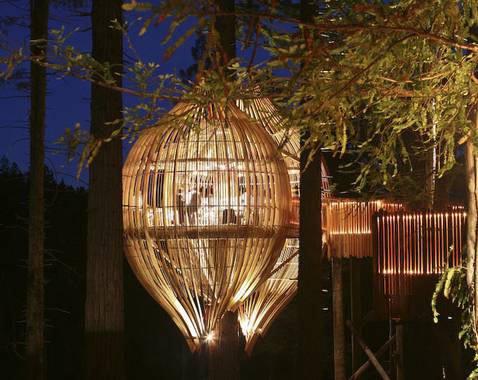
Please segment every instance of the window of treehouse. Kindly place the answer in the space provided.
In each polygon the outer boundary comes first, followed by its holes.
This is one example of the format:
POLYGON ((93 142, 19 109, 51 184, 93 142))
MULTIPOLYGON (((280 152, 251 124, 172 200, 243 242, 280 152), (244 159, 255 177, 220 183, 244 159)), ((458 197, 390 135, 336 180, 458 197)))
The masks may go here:
MULTIPOLYGON (((146 201, 149 225, 154 225, 154 217, 162 226, 183 226, 194 225, 201 226, 234 224, 247 225, 258 225, 266 219, 274 216, 266 206, 272 198, 271 177, 264 173, 248 174, 244 169, 238 168, 234 171, 220 170, 221 164, 213 166, 209 169, 190 171, 167 168, 150 170, 147 176, 147 192, 146 201)), ((138 200, 141 208, 142 201, 138 200)))

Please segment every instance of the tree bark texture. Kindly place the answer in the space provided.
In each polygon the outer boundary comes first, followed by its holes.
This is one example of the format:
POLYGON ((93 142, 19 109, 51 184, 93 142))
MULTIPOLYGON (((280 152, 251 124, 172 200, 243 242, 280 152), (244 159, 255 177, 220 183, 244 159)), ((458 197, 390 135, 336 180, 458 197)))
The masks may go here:
POLYGON ((344 312, 343 291, 342 268, 342 259, 338 258, 332 258, 332 284, 333 306, 333 330, 334 352, 334 380, 345 380, 346 378, 345 341, 345 329, 344 312))
POLYGON ((232 312, 228 311, 222 318, 219 324, 212 341, 208 343, 209 355, 209 380, 240 380, 240 357, 243 348, 241 342, 243 342, 242 335, 238 321, 238 317, 237 312, 232 312))
MULTIPOLYGON (((115 138, 111 141, 103 144, 90 166, 89 177, 87 247, 87 280, 85 312, 86 354, 86 379, 120 380, 125 377, 124 356, 123 252, 122 245, 123 236, 122 213, 122 147, 120 138, 115 138)), ((111 26, 114 19, 122 22, 121 0, 93 0, 92 5, 92 55, 97 60, 115 66, 115 72, 121 72, 122 54, 122 33, 111 26)), ((94 85, 91 86, 91 133, 96 138, 103 139, 109 137, 117 126, 105 124, 122 118, 122 97, 120 93, 94 85)), ((120 86, 122 81, 119 76, 115 78, 120 86)))
MULTIPOLYGON (((240 380, 240 359, 243 348, 243 341, 242 334, 238 320, 237 312, 228 311, 222 318, 217 327, 213 341, 208 343, 208 376, 209 380, 240 380)), ((228 75, 232 74, 226 68, 229 61, 236 57, 236 33, 235 16, 232 15, 228 16, 220 16, 216 18, 215 28, 218 34, 219 51, 220 55, 217 69, 222 70, 228 75)), ((216 8, 218 12, 234 12, 235 8, 235 0, 215 0, 216 8)))
MULTIPOLYGON (((478 289, 476 285, 478 282, 478 269, 476 265, 476 255, 478 251, 478 242, 477 238, 478 224, 478 161, 471 137, 466 143, 465 152, 466 181, 467 185, 467 199, 466 222, 467 226, 466 237, 467 271, 467 280, 468 286, 474 291, 473 295, 475 307, 475 327, 477 327, 478 315, 478 289)), ((472 124, 474 128, 478 128, 478 114, 474 108, 470 114, 472 124)))
POLYGON ((316 155, 306 168, 308 156, 308 151, 304 149, 301 153, 301 165, 300 188, 301 193, 300 206, 300 220, 299 235, 300 243, 298 285, 298 309, 299 356, 298 367, 301 379, 318 379, 320 375, 321 346, 322 334, 322 315, 321 270, 323 265, 321 223, 321 202, 320 195, 321 179, 320 154, 316 155))
MULTIPOLYGON (((227 16, 220 16, 216 18, 215 28, 218 34, 219 52, 220 55, 218 65, 225 70, 229 61, 236 57, 236 36, 235 25, 236 21, 234 15, 229 15, 227 16)), ((218 12, 226 12, 231 13, 235 11, 235 0, 215 0, 216 8, 218 12)))
MULTIPOLYGON (((30 111, 30 160, 29 183, 28 262, 26 324, 26 367, 28 379, 41 380, 45 378, 44 343, 44 145, 46 102, 46 69, 32 61, 30 65, 31 98, 30 111)), ((34 42, 30 44, 31 54, 35 56, 41 56, 44 51, 48 34, 48 15, 49 11, 48 0, 30 0, 30 28, 32 41, 45 40, 45 43, 34 42)))
MULTIPOLYGON (((475 285, 478 284, 478 269, 476 263, 476 255, 478 251, 477 230, 478 226, 478 160, 476 154, 476 150, 473 145, 473 141, 469 140, 466 144, 465 152, 466 164, 467 198, 467 231, 466 238, 467 260, 467 283, 474 292, 475 316, 475 326, 478 320, 478 287, 475 285)), ((477 118, 478 113, 474 110, 472 114, 472 122, 475 128, 478 127, 477 118)))
MULTIPOLYGON (((321 198, 321 165, 320 150, 308 163, 310 151, 303 148, 300 155, 300 167, 301 171, 300 182, 300 223, 299 232, 300 246, 299 250, 298 299, 298 378, 303 380, 320 379, 322 370, 321 361, 323 357, 321 347, 323 340, 321 290, 321 273, 323 258, 322 251, 321 198)), ((306 21, 313 17, 315 10, 315 5, 313 1, 301 0, 301 19, 306 21)), ((308 137, 308 133, 304 132, 301 137, 301 145, 303 146, 308 137)))

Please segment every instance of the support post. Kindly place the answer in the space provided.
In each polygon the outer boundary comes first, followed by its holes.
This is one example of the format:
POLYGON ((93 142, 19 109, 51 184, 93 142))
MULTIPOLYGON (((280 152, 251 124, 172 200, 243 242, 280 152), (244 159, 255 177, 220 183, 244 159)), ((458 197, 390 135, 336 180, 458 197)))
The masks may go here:
MULTIPOLYGON (((353 325, 361 332, 361 328, 362 314, 361 289, 361 273, 360 259, 354 258, 350 258, 350 291, 351 313, 351 320, 353 325)), ((360 366, 364 359, 360 345, 352 333, 351 341, 352 353, 352 371, 356 371, 360 366)))
POLYGON ((396 380, 405 380, 404 361, 404 327, 399 321, 396 325, 395 331, 396 333, 396 361, 395 359, 396 365, 396 380))
POLYGON ((332 258, 332 284, 333 306, 333 331, 334 353, 334 380, 346 380, 345 348, 345 339, 343 306, 343 291, 342 268, 342 259, 338 258, 332 258))

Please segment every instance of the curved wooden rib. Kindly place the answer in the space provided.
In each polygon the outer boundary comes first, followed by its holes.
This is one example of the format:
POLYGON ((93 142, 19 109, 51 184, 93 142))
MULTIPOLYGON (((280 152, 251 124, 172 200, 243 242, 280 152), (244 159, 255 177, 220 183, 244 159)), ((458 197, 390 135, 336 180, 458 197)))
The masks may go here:
MULTIPOLYGON (((297 291, 298 261, 298 251, 299 247, 298 234, 300 193, 299 188, 300 173, 299 162, 300 142, 298 133, 287 129, 283 120, 270 100, 266 98, 258 98, 250 100, 237 102, 239 108, 251 117, 259 122, 273 138, 284 157, 287 167, 292 197, 292 211, 288 236, 280 257, 269 277, 241 306, 239 310, 239 321, 246 340, 245 351, 251 353, 258 336, 265 334, 274 320, 295 295, 297 291)), ((330 193, 330 179, 325 161, 323 159, 321 164, 322 174, 322 197, 328 197, 330 193)))
POLYGON ((197 349, 201 343, 215 328, 217 322, 226 310, 234 310, 259 284, 275 264, 285 241, 290 213, 290 190, 286 166, 274 142, 261 126, 253 122, 235 106, 230 104, 225 108, 213 103, 205 108, 180 102, 169 114, 159 127, 143 131, 129 154, 124 167, 124 205, 123 209, 126 255, 139 280, 154 298, 171 316, 187 340, 191 350, 197 349))
POLYGON ((239 321, 246 341, 245 350, 250 355, 258 337, 265 334, 272 323, 286 305, 290 302, 297 292, 298 260, 298 243, 297 239, 287 239, 286 244, 276 265, 270 276, 265 283, 260 286, 240 307, 239 312, 239 321))

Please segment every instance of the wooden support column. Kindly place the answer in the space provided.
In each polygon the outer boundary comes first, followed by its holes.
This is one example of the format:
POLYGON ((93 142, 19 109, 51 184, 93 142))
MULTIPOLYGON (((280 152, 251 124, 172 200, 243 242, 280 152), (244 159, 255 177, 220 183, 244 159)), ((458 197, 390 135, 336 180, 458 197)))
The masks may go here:
POLYGON ((399 321, 396 325, 395 332, 396 330, 396 354, 395 352, 396 360, 395 359, 396 366, 396 380, 405 380, 404 361, 404 326, 399 321))
MULTIPOLYGON (((361 279, 361 266, 360 259, 354 258, 350 258, 350 291, 351 313, 351 322, 361 334, 362 314, 361 279)), ((356 371, 360 366, 364 358, 361 348, 353 334, 351 338, 352 354, 352 371, 356 371)))
POLYGON ((344 315, 343 311, 344 307, 343 298, 342 262, 343 259, 336 258, 332 258, 332 284, 333 306, 333 324, 334 358, 334 380, 346 380, 345 346, 344 315))

